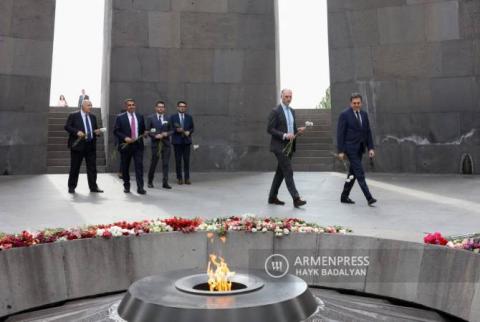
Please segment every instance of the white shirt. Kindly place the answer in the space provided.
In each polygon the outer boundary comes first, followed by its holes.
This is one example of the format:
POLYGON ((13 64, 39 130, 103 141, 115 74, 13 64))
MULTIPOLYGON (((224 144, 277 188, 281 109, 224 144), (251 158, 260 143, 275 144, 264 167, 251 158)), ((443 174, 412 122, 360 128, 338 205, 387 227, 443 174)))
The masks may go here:
POLYGON ((163 125, 164 119, 164 115, 162 114, 157 113, 157 120, 160 120, 162 123, 163 125))
POLYGON ((132 116, 134 119, 134 121, 136 125, 136 133, 135 137, 132 137, 132 139, 136 139, 138 136, 138 132, 139 130, 138 125, 138 121, 135 115, 135 113, 133 113, 127 112, 127 114, 129 121, 129 125, 130 125, 132 121, 132 116))
MULTIPOLYGON (((82 110, 80 110, 82 119, 84 125, 85 133, 88 139, 88 129, 87 125, 85 121, 86 120, 85 117, 87 114, 82 110)), ((91 120, 89 114, 88 116, 88 120, 90 127, 90 128, 92 132, 92 139, 93 137, 93 130, 94 130, 92 126, 91 120)))

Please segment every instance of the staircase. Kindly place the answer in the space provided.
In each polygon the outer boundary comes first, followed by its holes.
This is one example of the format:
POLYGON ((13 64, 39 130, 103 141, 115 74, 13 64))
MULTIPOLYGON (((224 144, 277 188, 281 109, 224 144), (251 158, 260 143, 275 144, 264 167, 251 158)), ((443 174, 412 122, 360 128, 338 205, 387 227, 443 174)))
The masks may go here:
MULTIPOLYGON (((52 174, 58 174, 69 173, 70 165, 70 151, 67 146, 68 133, 63 129, 69 114, 79 110, 76 108, 50 107, 48 117, 48 137, 47 160, 47 173, 52 174)), ((102 136, 97 141, 96 145, 97 151, 97 172, 105 172, 106 165, 104 141, 102 136)), ((101 108, 93 108, 91 113, 96 116, 99 128, 102 127, 101 108)), ((85 173, 86 171, 85 161, 82 162, 81 173, 85 173)))
POLYGON ((314 127, 308 127, 304 135, 297 139, 296 148, 296 152, 293 159, 293 167, 295 171, 333 171, 334 167, 334 158, 331 153, 334 152, 333 143, 331 121, 331 111, 322 109, 295 109, 297 127, 304 127, 306 121, 310 121, 314 123, 314 127))

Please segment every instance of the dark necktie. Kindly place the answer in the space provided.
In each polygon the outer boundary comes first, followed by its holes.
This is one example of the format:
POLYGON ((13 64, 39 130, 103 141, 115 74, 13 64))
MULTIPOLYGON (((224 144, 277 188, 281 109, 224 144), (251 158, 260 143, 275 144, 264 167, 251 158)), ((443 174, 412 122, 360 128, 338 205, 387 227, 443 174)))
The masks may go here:
POLYGON ((362 126, 362 122, 360 116, 359 111, 357 111, 355 112, 357 120, 360 126, 362 126))
POLYGON ((184 115, 182 112, 180 115, 180 119, 181 127, 184 128, 184 115))

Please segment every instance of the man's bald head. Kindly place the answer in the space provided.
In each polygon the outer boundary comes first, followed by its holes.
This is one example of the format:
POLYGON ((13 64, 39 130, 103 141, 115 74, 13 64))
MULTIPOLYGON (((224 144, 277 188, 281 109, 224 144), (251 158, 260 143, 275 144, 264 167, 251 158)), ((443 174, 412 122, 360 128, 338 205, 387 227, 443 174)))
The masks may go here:
POLYGON ((82 108, 83 112, 88 113, 90 113, 92 108, 92 104, 90 100, 83 100, 82 104, 82 108))
POLYGON ((283 89, 282 88, 281 95, 282 103, 287 106, 289 106, 292 100, 292 90, 287 88, 283 89))

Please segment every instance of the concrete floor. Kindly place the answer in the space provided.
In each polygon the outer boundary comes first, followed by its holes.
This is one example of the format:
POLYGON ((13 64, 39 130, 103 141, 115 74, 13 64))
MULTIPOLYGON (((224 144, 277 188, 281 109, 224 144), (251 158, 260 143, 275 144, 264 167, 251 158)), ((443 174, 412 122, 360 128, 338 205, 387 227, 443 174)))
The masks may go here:
POLYGON ((294 209, 284 184, 281 188, 279 198, 287 202, 286 206, 270 206, 266 201, 273 173, 193 173, 192 178, 193 186, 179 186, 171 182, 173 189, 169 191, 161 188, 160 182, 155 182, 157 188, 149 189, 146 196, 137 195, 134 183, 130 194, 124 194, 121 180, 113 174, 99 174, 98 185, 105 190, 105 194, 90 194, 84 173, 80 177, 76 195, 70 195, 67 191, 67 175, 7 176, 0 177, 0 232, 18 232, 25 229, 32 230, 49 227, 70 227, 88 224, 109 223, 120 220, 130 221, 175 216, 193 217, 198 216, 206 218, 253 213, 264 216, 297 217, 324 225, 344 225, 354 229, 355 234, 385 237, 406 240, 421 241, 425 232, 439 231, 445 234, 462 234, 480 231, 480 177, 476 176, 392 174, 369 174, 367 179, 373 194, 379 201, 376 207, 369 207, 356 184, 351 198, 357 201, 357 205, 344 205, 339 202, 339 196, 344 180, 344 174, 331 172, 298 172, 294 175, 300 195, 309 202, 303 209, 294 209))

